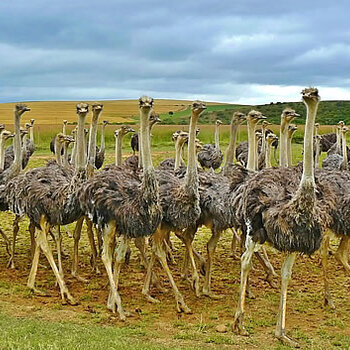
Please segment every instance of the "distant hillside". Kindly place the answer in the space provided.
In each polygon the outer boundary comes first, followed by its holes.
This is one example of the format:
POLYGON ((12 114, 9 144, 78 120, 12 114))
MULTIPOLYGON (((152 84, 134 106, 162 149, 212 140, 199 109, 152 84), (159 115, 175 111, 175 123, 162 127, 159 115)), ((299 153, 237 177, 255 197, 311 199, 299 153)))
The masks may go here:
MULTIPOLYGON (((257 109, 267 116, 268 120, 272 123, 279 124, 282 110, 287 107, 295 109, 302 117, 294 121, 299 124, 303 124, 305 120, 305 106, 300 102, 283 103, 279 102, 275 103, 254 106, 229 104, 213 102, 207 102, 207 110, 204 112, 199 121, 200 124, 210 124, 214 123, 216 118, 221 119, 225 124, 229 124, 234 111, 239 110, 246 113, 253 109, 257 109)), ((31 109, 30 114, 26 114, 26 118, 35 118, 37 124, 56 125, 61 124, 62 120, 66 119, 71 123, 76 122, 75 106, 78 101, 46 101, 38 102, 26 102, 31 109)), ((104 105, 104 110, 102 116, 102 120, 108 120, 114 124, 134 124, 138 123, 138 100, 109 100, 107 101, 101 101, 104 105)), ((155 99, 155 112, 159 113, 162 120, 162 124, 188 124, 190 112, 190 101, 182 100, 175 100, 155 99)), ((317 121, 324 125, 334 125, 340 120, 344 120, 346 124, 350 124, 350 101, 321 101, 318 113, 317 121)), ((14 103, 2 103, 0 106, 0 123, 13 124, 13 111, 14 103)))
MULTIPOLYGON (((225 124, 229 124, 232 116, 233 112, 238 110, 245 113, 249 112, 251 109, 255 109, 263 113, 272 124, 280 124, 280 115, 284 108, 289 107, 295 109, 301 116, 301 118, 296 119, 295 123, 300 124, 304 124, 306 111, 303 102, 294 102, 284 103, 278 102, 269 104, 253 106, 245 105, 225 105, 215 106, 217 105, 208 106, 207 110, 203 113, 199 121, 200 124, 214 123, 216 118, 220 119, 225 124)), ((350 101, 321 101, 318 111, 317 120, 320 124, 327 125, 335 125, 339 120, 344 120, 346 124, 350 124, 350 101)), ((187 110, 179 112, 174 112, 172 116, 167 113, 160 114, 164 124, 187 124, 190 113, 190 107, 187 110)))

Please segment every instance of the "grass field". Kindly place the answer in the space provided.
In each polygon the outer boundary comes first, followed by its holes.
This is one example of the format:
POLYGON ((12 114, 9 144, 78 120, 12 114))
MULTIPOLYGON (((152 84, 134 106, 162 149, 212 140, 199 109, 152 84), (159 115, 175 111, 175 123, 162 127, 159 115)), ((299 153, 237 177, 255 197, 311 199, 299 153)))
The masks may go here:
MULTIPOLYGON (((193 311, 192 315, 178 314, 175 309, 175 301, 167 279, 162 270, 158 267, 162 285, 169 290, 163 293, 154 288, 151 294, 160 299, 161 304, 150 304, 142 297, 141 290, 145 271, 140 266, 136 249, 132 246, 131 264, 122 268, 120 291, 125 308, 133 314, 124 324, 106 309, 108 290, 106 286, 107 279, 101 260, 99 264, 102 275, 98 276, 91 273, 89 265, 89 247, 85 229, 82 235, 80 271, 83 276, 91 281, 87 284, 77 281, 69 275, 73 241, 64 233, 63 242, 65 278, 71 292, 79 301, 79 306, 62 305, 53 274, 45 258, 41 256, 36 285, 49 293, 52 297, 38 297, 27 290, 26 281, 30 269, 28 221, 23 219, 18 238, 16 261, 17 269, 11 270, 6 268, 7 257, 3 242, 0 242, 0 349, 97 349, 276 349, 280 350, 289 349, 274 339, 273 335, 277 310, 279 303, 279 289, 274 290, 265 282, 262 268, 254 260, 254 269, 251 274, 251 286, 256 298, 247 300, 246 311, 246 322, 250 337, 238 336, 230 332, 220 333, 215 330, 218 325, 230 326, 235 309, 239 287, 239 261, 230 256, 230 232, 225 233, 219 242, 214 265, 212 287, 214 292, 223 296, 223 300, 213 300, 202 297, 196 298, 187 281, 182 280, 180 273, 184 249, 180 241, 173 237, 176 264, 170 266, 180 290, 193 311)), ((290 335, 301 343, 303 348, 316 350, 331 349, 350 349, 350 279, 332 256, 329 261, 332 293, 337 307, 335 311, 323 306, 323 283, 319 256, 317 252, 313 257, 301 256, 297 259, 289 289, 287 317, 287 328, 290 335)), ((153 131, 153 158, 156 166, 162 159, 173 155, 173 146, 169 136, 180 127, 176 126, 156 126, 153 131)), ((39 125, 36 131, 38 150, 30 161, 29 168, 43 165, 52 157, 48 152, 48 142, 59 126, 39 125)), ((209 230, 203 227, 196 236, 195 247, 206 256, 205 245, 210 236, 209 230)), ((116 126, 109 126, 107 136, 107 163, 113 162, 113 131, 116 126)), ((10 235, 13 217, 11 213, 0 213, 1 228, 10 235)), ((213 126, 201 126, 200 139, 205 143, 213 140, 213 126)), ((281 266, 282 256, 273 249, 267 248, 270 258, 278 273, 281 266)), ((301 143, 293 143, 293 162, 301 161, 301 143)), ((223 126, 221 137, 222 149, 228 144, 228 126, 223 126)), ((125 156, 130 153, 128 135, 125 139, 125 156)), ((241 128, 240 141, 246 138, 245 126, 241 128)), ((337 248, 338 239, 332 239, 332 252, 337 248)), ((329 126, 321 132, 332 131, 329 126)), ((296 139, 302 138, 299 130, 296 139)), ((75 225, 69 225, 70 232, 75 225)))

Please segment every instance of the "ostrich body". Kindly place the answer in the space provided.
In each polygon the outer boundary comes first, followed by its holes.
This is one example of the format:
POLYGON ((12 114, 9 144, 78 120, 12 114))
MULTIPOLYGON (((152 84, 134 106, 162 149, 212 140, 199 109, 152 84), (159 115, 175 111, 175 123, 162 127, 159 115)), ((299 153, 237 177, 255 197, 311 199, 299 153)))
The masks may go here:
POLYGON ((280 340, 294 346, 298 345, 286 336, 285 327, 286 299, 288 282, 291 276, 292 268, 297 253, 311 254, 320 247, 322 239, 322 231, 331 220, 328 214, 331 206, 334 205, 334 195, 331 188, 326 186, 316 186, 314 174, 313 155, 313 129, 319 100, 318 89, 310 88, 302 91, 303 100, 307 108, 307 117, 305 129, 303 164, 303 173, 297 168, 291 168, 265 169, 249 180, 245 185, 242 202, 247 234, 246 250, 241 259, 241 284, 239 300, 232 328, 242 333, 246 332, 243 325, 244 305, 247 279, 251 264, 251 257, 258 244, 262 244, 267 241, 278 250, 289 253, 282 267, 282 283, 281 300, 275 335, 280 340))
POLYGON ((210 169, 214 170, 218 169, 221 165, 223 160, 223 155, 220 149, 219 140, 219 126, 223 123, 219 120, 217 120, 215 124, 215 145, 211 144, 205 144, 202 151, 198 153, 198 160, 203 169, 210 169))
POLYGON ((151 159, 150 148, 149 128, 148 119, 153 107, 153 98, 143 97, 139 99, 140 111, 141 153, 143 160, 143 172, 141 182, 138 175, 123 168, 113 167, 95 175, 93 180, 88 181, 82 188, 80 198, 84 211, 88 213, 93 222, 98 225, 102 233, 103 243, 102 259, 106 269, 110 286, 110 294, 108 302, 108 306, 114 313, 117 309, 121 319, 125 320, 126 316, 121 303, 121 299, 118 290, 118 279, 121 262, 125 257, 129 239, 152 235, 159 226, 161 215, 158 199, 158 187, 151 159), (113 272, 112 261, 113 252, 112 247, 116 233, 122 236, 123 240, 117 251, 116 265, 113 272))
MULTIPOLYGON (((63 301, 67 301, 72 304, 76 304, 75 300, 70 293, 63 278, 62 274, 57 267, 53 257, 52 252, 47 240, 47 236, 51 229, 57 226, 72 223, 82 216, 82 212, 79 204, 77 195, 79 191, 78 186, 85 178, 86 155, 84 145, 84 127, 86 116, 88 112, 88 105, 84 103, 79 103, 77 107, 78 120, 76 146, 77 150, 75 167, 74 172, 61 166, 61 149, 56 152, 57 163, 51 163, 44 167, 34 169, 16 178, 8 188, 8 195, 10 208, 18 215, 26 214, 30 219, 32 223, 38 230, 35 240, 35 249, 30 273, 27 284, 30 289, 36 291, 35 284, 35 278, 39 260, 40 250, 43 251, 51 266, 59 285, 63 301), (21 196, 16 195, 21 188, 21 196)), ((63 142, 59 148, 63 148, 63 142)))

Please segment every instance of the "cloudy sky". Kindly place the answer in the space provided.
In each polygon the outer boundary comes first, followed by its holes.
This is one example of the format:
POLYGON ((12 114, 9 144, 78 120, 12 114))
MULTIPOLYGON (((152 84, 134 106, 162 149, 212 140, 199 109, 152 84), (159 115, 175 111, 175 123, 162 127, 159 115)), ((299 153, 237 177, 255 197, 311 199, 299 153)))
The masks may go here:
POLYGON ((323 99, 350 99, 350 27, 349 23, 350 1, 300 0, 288 1, 267 0, 263 1, 245 0, 179 0, 175 1, 159 0, 94 0, 0 0, 0 102, 33 100, 130 99, 145 94, 158 98, 181 98, 256 104, 300 99, 299 94, 302 87, 313 85, 319 87, 323 99))

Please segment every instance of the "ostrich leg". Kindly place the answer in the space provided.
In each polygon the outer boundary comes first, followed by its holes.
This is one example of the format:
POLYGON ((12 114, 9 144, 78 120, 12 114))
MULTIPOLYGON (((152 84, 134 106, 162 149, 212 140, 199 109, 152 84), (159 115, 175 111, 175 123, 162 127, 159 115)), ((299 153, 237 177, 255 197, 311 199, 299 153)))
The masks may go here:
POLYGON ((56 243, 57 254, 58 262, 58 269, 60 274, 63 279, 64 277, 62 262, 62 238, 60 225, 56 225, 58 226, 53 227, 51 231, 52 231, 52 234, 56 243))
POLYGON ((341 238, 341 241, 337 251, 335 254, 336 259, 341 263, 348 274, 350 275, 350 266, 348 260, 349 251, 350 243, 350 237, 348 236, 346 236, 341 238))
POLYGON ((325 235, 323 239, 322 245, 321 248, 321 257, 323 273, 324 283, 324 303, 325 305, 329 305, 330 308, 335 309, 335 305, 333 300, 332 299, 331 294, 329 289, 328 268, 329 247, 330 236, 329 235, 325 235))
POLYGON ((17 237, 19 230, 19 223, 21 219, 21 217, 20 215, 16 215, 14 220, 13 223, 13 236, 12 247, 9 261, 7 267, 13 269, 15 269, 14 259, 15 253, 15 249, 17 237))
POLYGON ((212 231, 212 235, 210 239, 207 244, 207 252, 208 256, 206 265, 206 269, 205 282, 203 288, 203 294, 208 297, 215 299, 220 299, 221 297, 217 295, 212 294, 210 289, 211 281, 212 263, 216 248, 219 239, 221 235, 221 232, 216 232, 212 231))
POLYGON ((28 229, 30 234, 31 244, 31 256, 33 259, 35 251, 36 247, 35 236, 35 226, 33 222, 31 221, 30 221, 28 229))
POLYGON ((160 262, 167 275, 174 292, 178 312, 192 313, 191 311, 184 301, 183 297, 177 287, 170 270, 167 264, 166 255, 163 245, 166 231, 162 230, 159 227, 152 237, 153 240, 152 245, 152 254, 150 262, 148 268, 144 286, 143 293, 149 300, 153 299, 149 294, 149 290, 153 265, 156 257, 160 262))
POLYGON ((40 221, 40 226, 41 228, 38 233, 36 237, 36 241, 45 255, 48 260, 58 282, 60 289, 62 300, 65 304, 67 300, 71 305, 76 305, 77 303, 73 297, 70 293, 58 269, 54 260, 52 252, 47 239, 47 236, 50 230, 50 226, 49 225, 43 216, 40 221))
POLYGON ((240 245, 240 238, 235 228, 230 228, 230 229, 232 233, 231 250, 231 257, 233 257, 235 259, 239 259, 239 257, 235 254, 237 245, 240 245))
POLYGON ((114 278, 112 268, 112 261, 113 253, 112 249, 113 243, 115 239, 115 226, 110 224, 106 224, 102 232, 103 236, 103 241, 102 260, 105 266, 109 281, 111 297, 110 296, 107 303, 113 303, 113 312, 115 312, 115 305, 117 306, 117 310, 119 314, 120 319, 123 321, 127 320, 121 303, 121 299, 114 281, 114 278))
POLYGON ((11 243, 7 236, 0 227, 0 234, 3 238, 5 242, 5 246, 7 253, 10 257, 11 259, 11 253, 10 249, 11 243))
POLYGON ((291 253, 285 260, 282 267, 281 274, 282 281, 281 284, 281 295, 280 306, 278 315, 277 320, 275 335, 280 341, 290 346, 299 347, 299 344, 286 336, 285 323, 286 314, 286 310, 287 290, 289 282, 291 278, 292 270, 296 255, 296 253, 291 253))
POLYGON ((98 274, 100 274, 100 272, 97 265, 97 252, 95 240, 94 238, 93 225, 92 221, 87 217, 85 217, 85 221, 87 226, 87 232, 90 244, 91 250, 91 258, 90 260, 93 271, 94 271, 98 274))
POLYGON ((74 229, 73 235, 74 239, 73 260, 72 258, 72 269, 71 274, 78 280, 85 283, 89 282, 78 274, 78 265, 79 261, 78 248, 81 235, 82 226, 84 221, 84 217, 82 217, 77 220, 76 225, 74 229))
POLYGON ((245 335, 249 335, 245 328, 243 323, 244 321, 244 314, 246 291, 247 287, 247 283, 249 272, 251 268, 251 264, 252 256, 255 250, 256 244, 251 238, 248 233, 245 244, 246 249, 241 258, 241 277, 240 288, 239 299, 234 319, 232 326, 232 330, 236 331, 240 334, 245 335))

